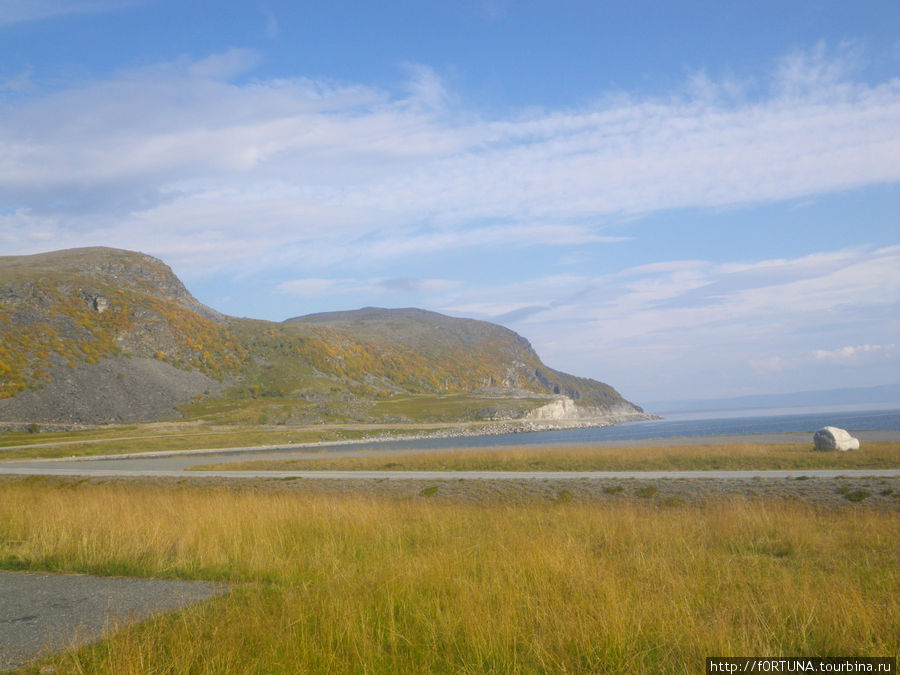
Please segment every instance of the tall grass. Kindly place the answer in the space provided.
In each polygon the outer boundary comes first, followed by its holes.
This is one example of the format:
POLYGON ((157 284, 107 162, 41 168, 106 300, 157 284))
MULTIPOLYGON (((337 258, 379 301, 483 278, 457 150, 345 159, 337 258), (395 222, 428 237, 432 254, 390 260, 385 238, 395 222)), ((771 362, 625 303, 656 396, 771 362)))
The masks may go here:
POLYGON ((0 460, 47 458, 109 454, 207 449, 272 445, 287 445, 305 443, 357 440, 377 433, 381 435, 408 435, 432 432, 446 425, 380 425, 329 425, 321 427, 276 427, 254 426, 219 427, 208 425, 194 427, 173 425, 174 429, 155 430, 150 425, 119 430, 101 429, 76 432, 56 432, 35 434, 21 433, 0 434, 0 460))
POLYGON ((900 630, 900 519, 897 512, 854 507, 820 510, 798 503, 736 500, 660 508, 629 503, 478 505, 395 499, 207 489, 84 485, 68 488, 11 483, 0 486, 0 567, 224 581, 234 584, 231 595, 121 631, 104 643, 52 659, 59 669, 86 672, 565 672, 698 672, 707 655, 897 655, 900 630))
POLYGON ((195 470, 328 470, 513 471, 610 471, 633 470, 731 470, 869 468, 900 468, 900 442, 866 443, 864 451, 844 452, 822 452, 813 450, 811 444, 736 443, 716 445, 676 445, 613 447, 599 447, 543 446, 539 448, 461 449, 438 452, 401 453, 329 458, 321 456, 287 460, 261 460, 225 463, 191 467, 195 470))

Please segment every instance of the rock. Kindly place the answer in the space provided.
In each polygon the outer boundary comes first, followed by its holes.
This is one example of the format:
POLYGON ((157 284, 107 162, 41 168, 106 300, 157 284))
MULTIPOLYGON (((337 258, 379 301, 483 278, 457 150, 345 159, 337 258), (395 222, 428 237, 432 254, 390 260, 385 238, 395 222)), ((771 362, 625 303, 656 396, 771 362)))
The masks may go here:
POLYGON ((525 418, 529 420, 553 420, 574 419, 581 416, 579 411, 575 403, 571 398, 565 397, 561 397, 550 403, 535 409, 527 414, 525 418))
POLYGON ((108 300, 104 297, 99 295, 92 298, 93 309, 99 313, 103 313, 108 308, 109 304, 108 300))
POLYGON ((856 450, 860 447, 859 440, 851 436, 846 430, 834 427, 826 426, 815 433, 814 438, 814 444, 816 450, 830 451, 835 450, 841 451, 856 450))
POLYGON ((530 422, 566 423, 569 427, 573 424, 580 426, 604 426, 617 423, 653 419, 659 419, 656 415, 644 413, 631 403, 625 402, 611 404, 604 408, 584 405, 579 405, 569 397, 561 396, 549 403, 532 410, 520 419, 530 422))

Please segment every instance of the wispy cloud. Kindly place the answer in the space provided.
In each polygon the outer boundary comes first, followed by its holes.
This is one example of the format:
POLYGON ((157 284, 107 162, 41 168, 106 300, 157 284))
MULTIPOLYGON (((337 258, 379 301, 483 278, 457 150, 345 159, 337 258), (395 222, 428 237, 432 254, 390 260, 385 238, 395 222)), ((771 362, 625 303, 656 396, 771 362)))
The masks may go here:
POLYGON ((256 54, 240 49, 196 61, 162 64, 59 92, 30 96, 0 110, 0 204, 4 208, 3 233, 9 252, 32 252, 34 222, 57 241, 96 243, 115 231, 118 241, 147 242, 146 251, 169 257, 203 239, 222 243, 207 249, 206 265, 228 265, 238 261, 324 265, 366 254, 394 258, 434 250, 504 241, 531 246, 618 241, 603 231, 607 222, 681 207, 713 207, 784 200, 900 180, 900 79, 871 84, 854 81, 843 52, 832 58, 820 47, 788 57, 772 74, 767 91, 755 97, 735 97, 732 83, 704 80, 691 95, 659 99, 615 98, 580 108, 531 112, 503 119, 485 119, 447 101, 453 96, 432 70, 411 65, 408 85, 401 96, 367 86, 305 79, 252 79, 256 54), (251 233, 262 228, 270 235, 264 243, 251 233), (315 244, 314 260, 301 258, 315 244))
POLYGON ((145 0, 0 0, 0 25, 30 21, 42 20, 62 15, 92 13, 116 10, 139 4, 145 0))
POLYGON ((822 94, 845 86, 855 71, 859 70, 862 64, 862 58, 856 46, 851 43, 844 43, 838 46, 839 57, 829 56, 825 42, 820 41, 813 48, 806 50, 796 50, 782 58, 778 65, 773 83, 780 96, 787 99, 813 99, 822 94))
POLYGON ((264 5, 263 10, 265 18, 265 35, 267 39, 274 40, 280 35, 280 26, 276 17, 269 7, 265 6, 264 5))
POLYGON ((742 263, 717 263, 691 260, 641 266, 597 277, 555 276, 489 288, 463 288, 444 297, 444 310, 505 323, 528 337, 550 364, 584 374, 586 363, 597 369, 593 377, 643 384, 648 392, 665 378, 674 387, 680 377, 688 387, 701 376, 711 392, 732 382, 746 382, 748 371, 766 377, 816 368, 821 379, 831 366, 898 358, 894 340, 900 331, 900 246, 877 249, 858 247, 793 258, 742 263), (847 341, 863 333, 875 341, 861 345, 847 341), (714 362, 719 372, 703 373, 697 366, 714 362))
POLYGON ((27 92, 28 89, 32 87, 31 79, 32 75, 30 70, 24 70, 17 73, 4 76, 0 75, 0 95, 7 93, 19 94, 27 92))
POLYGON ((387 278, 355 279, 351 278, 308 278, 286 281, 277 285, 276 290, 281 293, 302 297, 337 296, 366 296, 390 294, 404 296, 423 294, 445 293, 461 286, 460 281, 441 279, 423 279, 411 277, 393 277, 387 278))
POLYGON ((862 345, 849 345, 837 349, 827 350, 814 350, 812 353, 812 358, 818 361, 823 361, 835 363, 846 364, 856 363, 863 359, 875 357, 876 358, 896 352, 897 348, 897 344, 879 345, 864 344, 862 345))
POLYGON ((277 287, 278 292, 295 295, 301 297, 313 297, 332 293, 337 289, 342 287, 346 288, 347 280, 331 278, 305 278, 280 283, 277 287))
POLYGON ((889 374, 898 367, 898 345, 893 344, 874 344, 848 345, 833 349, 816 349, 810 352, 797 351, 784 356, 772 355, 757 359, 751 359, 747 362, 753 370, 761 374, 794 372, 810 367, 835 373, 837 368, 873 366, 886 371, 888 381, 894 378, 889 374))

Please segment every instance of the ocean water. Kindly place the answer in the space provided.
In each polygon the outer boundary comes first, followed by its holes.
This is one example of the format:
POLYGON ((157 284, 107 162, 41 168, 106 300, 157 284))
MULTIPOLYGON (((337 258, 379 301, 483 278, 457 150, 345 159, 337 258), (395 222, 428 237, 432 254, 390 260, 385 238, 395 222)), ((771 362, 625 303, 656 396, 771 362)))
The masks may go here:
MULTIPOLYGON (((725 413, 699 413, 672 415, 660 420, 637 422, 608 427, 506 434, 489 436, 422 439, 410 441, 391 441, 378 444, 379 448, 400 449, 430 449, 516 445, 546 445, 582 442, 657 439, 710 436, 802 432, 812 433, 825 426, 835 426, 852 431, 869 430, 900 430, 900 409, 885 410, 823 411, 798 413, 750 410, 725 413)), ((347 450, 348 445, 333 447, 347 450)), ((366 446, 365 441, 353 446, 366 446)))
POLYGON ((900 409, 888 410, 832 411, 794 413, 782 412, 766 414, 753 410, 724 413, 697 413, 666 416, 664 419, 585 431, 594 431, 598 434, 590 440, 630 440, 656 438, 695 437, 705 436, 805 432, 812 433, 825 426, 835 426, 852 431, 867 430, 900 430, 900 409))

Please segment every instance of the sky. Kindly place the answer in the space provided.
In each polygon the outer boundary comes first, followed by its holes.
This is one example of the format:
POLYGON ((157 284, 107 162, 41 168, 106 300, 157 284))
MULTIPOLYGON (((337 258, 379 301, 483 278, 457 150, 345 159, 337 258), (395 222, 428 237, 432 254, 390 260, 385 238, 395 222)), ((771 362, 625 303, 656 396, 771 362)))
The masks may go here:
POLYGON ((272 320, 365 306, 414 307, 500 323, 526 337, 550 367, 608 382, 635 403, 900 383, 900 2, 819 0, 778 2, 429 0, 370 2, 127 0, 0 0, 0 255, 22 255, 70 247, 107 246, 143 251, 168 263, 199 300, 227 314, 272 320))

